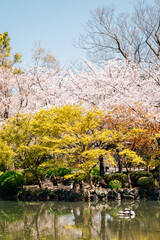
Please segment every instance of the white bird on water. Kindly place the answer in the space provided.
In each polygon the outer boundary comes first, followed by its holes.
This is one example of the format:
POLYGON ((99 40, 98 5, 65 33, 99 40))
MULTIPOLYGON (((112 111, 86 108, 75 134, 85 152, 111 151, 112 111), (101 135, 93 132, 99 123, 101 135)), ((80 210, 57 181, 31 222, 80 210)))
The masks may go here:
POLYGON ((135 212, 129 208, 125 208, 123 211, 119 211, 118 214, 120 217, 129 218, 134 218, 135 216, 135 212))

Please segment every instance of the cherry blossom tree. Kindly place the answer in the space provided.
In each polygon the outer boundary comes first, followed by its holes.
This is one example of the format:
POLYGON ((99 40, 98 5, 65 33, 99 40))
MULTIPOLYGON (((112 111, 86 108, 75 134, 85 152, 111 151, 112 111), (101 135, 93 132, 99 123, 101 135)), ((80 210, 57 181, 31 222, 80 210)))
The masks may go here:
POLYGON ((0 68, 0 100, 1 98, 0 105, 0 117, 2 122, 7 118, 11 116, 15 115, 19 113, 31 113, 35 112, 39 109, 49 107, 53 105, 66 104, 61 100, 65 94, 63 89, 61 86, 61 82, 63 79, 60 72, 59 73, 54 70, 46 71, 46 69, 39 69, 35 74, 33 68, 28 68, 27 73, 25 74, 15 74, 8 69, 4 68, 0 68))
POLYGON ((157 62, 157 64, 151 64, 141 63, 142 66, 130 63, 126 61, 112 60, 108 61, 99 68, 97 68, 88 61, 84 59, 87 70, 82 71, 78 71, 74 74, 73 71, 69 71, 69 75, 68 80, 70 84, 67 85, 67 90, 74 99, 75 102, 82 101, 88 107, 95 106, 99 108, 105 109, 105 110, 115 105, 126 104, 133 107, 136 102, 141 103, 146 107, 153 108, 154 111, 157 111, 160 103, 160 62, 157 62))
POLYGON ((66 104, 74 104, 81 103, 85 107, 91 109, 95 107, 105 110, 112 109, 116 106, 125 104, 134 110, 135 103, 141 103, 146 110, 149 109, 155 114, 159 112, 160 100, 160 60, 153 64, 143 62, 140 64, 128 63, 127 61, 113 60, 108 61, 99 67, 93 65, 88 60, 84 59, 84 67, 79 70, 75 70, 72 66, 66 70, 56 71, 55 69, 39 68, 36 69, 29 66, 25 74, 14 74, 8 69, 4 68, 0 68, 0 116, 2 120, 18 113, 33 113, 43 108, 47 109, 53 106, 62 106, 66 104))

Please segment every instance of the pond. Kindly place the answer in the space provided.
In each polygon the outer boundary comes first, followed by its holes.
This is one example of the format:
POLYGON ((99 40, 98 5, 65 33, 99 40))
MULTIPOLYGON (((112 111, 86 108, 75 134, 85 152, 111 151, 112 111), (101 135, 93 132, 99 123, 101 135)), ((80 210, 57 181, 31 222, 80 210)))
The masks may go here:
POLYGON ((125 240, 160 240, 160 202, 142 201, 131 202, 123 201, 122 202, 114 201, 103 203, 91 203, 91 204, 79 202, 20 202, 0 201, 0 239, 7 240, 36 240, 34 239, 43 240, 92 240, 97 239, 108 240, 116 240, 120 239, 125 240), (119 217, 118 212, 126 208, 130 208, 135 212, 135 216, 119 217))

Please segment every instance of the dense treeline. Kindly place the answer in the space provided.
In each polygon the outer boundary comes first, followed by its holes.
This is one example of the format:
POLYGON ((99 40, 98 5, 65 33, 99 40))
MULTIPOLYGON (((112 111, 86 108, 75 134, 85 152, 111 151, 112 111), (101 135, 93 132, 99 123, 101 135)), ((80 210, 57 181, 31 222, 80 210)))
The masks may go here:
POLYGON ((116 106, 112 111, 104 112, 97 109, 91 110, 87 110, 80 106, 67 105, 60 108, 54 107, 48 110, 42 110, 32 115, 21 115, 8 119, 1 128, 0 137, 0 142, 1 146, 0 153, 0 167, 1 171, 20 169, 31 172, 37 180, 41 188, 42 186, 40 173, 46 170, 61 168, 67 168, 75 171, 68 172, 68 178, 77 179, 81 180, 87 177, 90 184, 92 184, 92 171, 96 166, 100 166, 100 176, 104 177, 104 163, 108 166, 113 166, 118 165, 120 173, 124 167, 128 178, 128 183, 131 188, 130 172, 130 168, 134 166, 140 166, 146 168, 153 167, 159 169, 159 144, 160 134, 159 123, 155 122, 149 113, 142 110, 140 105, 136 105, 134 111, 126 106, 116 106))

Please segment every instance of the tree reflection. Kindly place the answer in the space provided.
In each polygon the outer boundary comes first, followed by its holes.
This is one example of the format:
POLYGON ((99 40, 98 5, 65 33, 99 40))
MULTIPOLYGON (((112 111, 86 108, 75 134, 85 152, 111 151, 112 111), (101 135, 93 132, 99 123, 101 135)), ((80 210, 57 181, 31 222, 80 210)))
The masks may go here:
POLYGON ((114 240, 120 239, 125 240, 133 240, 150 239, 159 240, 160 222, 160 202, 116 202, 116 201, 104 203, 90 203, 92 204, 85 203, 43 202, 1 202, 0 204, 0 239, 7 240, 32 240, 36 239, 41 240, 61 240, 59 239, 82 240, 88 239, 92 240, 97 239, 107 240, 105 239, 114 240), (126 208, 126 207, 130 207, 134 210, 136 214, 134 219, 119 218, 117 214, 119 210, 126 208))

